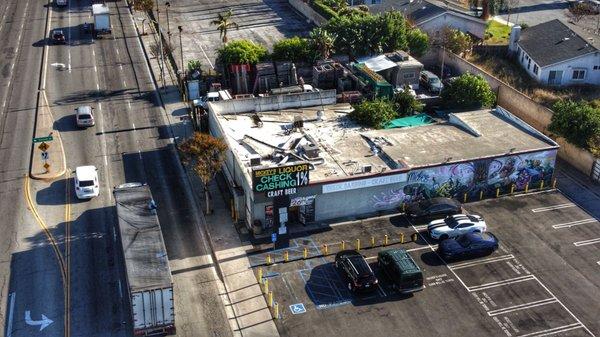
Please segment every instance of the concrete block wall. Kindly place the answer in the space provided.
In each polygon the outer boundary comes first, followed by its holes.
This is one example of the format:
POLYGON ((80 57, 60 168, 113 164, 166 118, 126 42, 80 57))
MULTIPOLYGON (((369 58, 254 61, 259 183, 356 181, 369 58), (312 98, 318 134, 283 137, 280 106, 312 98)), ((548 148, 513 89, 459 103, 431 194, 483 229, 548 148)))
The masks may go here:
POLYGON ((305 17, 307 21, 317 26, 323 25, 327 23, 327 19, 326 19, 310 7, 309 4, 302 0, 288 0, 291 6, 297 11, 305 17))

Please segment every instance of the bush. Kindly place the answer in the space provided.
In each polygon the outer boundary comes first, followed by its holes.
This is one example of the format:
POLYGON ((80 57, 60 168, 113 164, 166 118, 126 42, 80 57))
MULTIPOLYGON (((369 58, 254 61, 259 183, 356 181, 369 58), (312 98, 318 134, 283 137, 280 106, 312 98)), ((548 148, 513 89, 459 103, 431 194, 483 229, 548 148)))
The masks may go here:
POLYGON ((397 114, 393 103, 388 100, 382 99, 377 99, 373 101, 364 101, 354 106, 354 111, 350 113, 350 117, 360 124, 366 126, 376 128, 382 128, 384 124, 392 120, 397 117, 397 114))
POLYGON ((466 73, 457 78, 442 90, 441 96, 446 106, 457 108, 470 108, 491 107, 495 100, 495 95, 486 80, 480 75, 475 75, 468 73, 466 73))
POLYGON ((311 8, 312 8, 318 13, 326 19, 329 20, 338 16, 336 11, 322 2, 322 0, 314 0, 310 1, 310 3, 311 8))
POLYGON ((188 68, 188 72, 190 72, 190 73, 196 70, 200 71, 202 65, 200 60, 196 59, 194 60, 192 60, 188 61, 187 68, 188 68))
POLYGON ((410 54, 416 57, 423 56, 427 50, 429 46, 429 38, 427 34, 418 29, 409 29, 407 39, 408 43, 408 47, 410 54))
POLYGON ((304 62, 312 63, 317 58, 317 53, 308 39, 302 38, 296 36, 296 37, 281 40, 274 44, 273 48, 273 52, 271 56, 274 61, 290 61, 295 63, 304 62))
POLYGON ((395 109, 397 112, 398 117, 402 117, 409 116, 417 112, 422 112, 424 105, 418 101, 415 97, 409 93, 407 89, 399 92, 395 94, 393 100, 395 109))
POLYGON ((600 146, 599 138, 600 132, 600 109, 595 107, 585 101, 560 100, 553 105, 553 114, 549 128, 550 131, 558 133, 570 142, 580 147, 589 149, 600 150, 594 147, 600 146))
POLYGON ((265 47, 248 40, 235 40, 217 50, 219 62, 224 65, 237 64, 255 64, 265 59, 268 53, 265 47))

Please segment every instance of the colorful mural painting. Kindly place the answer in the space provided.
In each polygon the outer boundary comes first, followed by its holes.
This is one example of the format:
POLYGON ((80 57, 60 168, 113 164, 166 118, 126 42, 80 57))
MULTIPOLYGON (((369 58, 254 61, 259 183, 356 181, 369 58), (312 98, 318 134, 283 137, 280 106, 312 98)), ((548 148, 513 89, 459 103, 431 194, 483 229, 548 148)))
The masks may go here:
POLYGON ((397 206, 403 203, 440 196, 462 199, 465 193, 470 198, 478 196, 482 190, 485 196, 494 195, 497 188, 503 193, 509 191, 512 185, 515 184, 515 191, 524 190, 528 182, 531 189, 539 187, 542 180, 547 187, 551 183, 557 153, 557 149, 543 152, 510 156, 484 160, 419 169, 409 172, 407 184, 396 186, 371 197, 371 205, 377 209, 382 209, 397 206))

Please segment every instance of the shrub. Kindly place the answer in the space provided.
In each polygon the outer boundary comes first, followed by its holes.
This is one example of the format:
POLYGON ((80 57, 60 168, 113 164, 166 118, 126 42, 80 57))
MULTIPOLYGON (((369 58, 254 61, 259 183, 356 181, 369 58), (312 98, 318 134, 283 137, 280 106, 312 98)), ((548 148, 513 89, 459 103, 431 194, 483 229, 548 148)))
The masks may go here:
POLYGON ((468 108, 491 107, 495 100, 495 95, 486 80, 480 75, 475 75, 468 73, 466 73, 457 78, 442 90, 441 96, 446 106, 458 108, 468 108))
POLYGON ((397 111, 398 117, 402 117, 409 116, 416 112, 422 112, 424 105, 418 101, 415 97, 409 93, 407 89, 399 92, 395 94, 393 99, 395 110, 397 111))
POLYGON ((310 6, 318 13, 326 19, 328 20, 334 18, 338 16, 336 11, 322 2, 322 0, 313 0, 311 1, 310 2, 310 6))
POLYGON ((316 58, 317 53, 309 40, 302 38, 296 36, 296 37, 281 40, 274 44, 273 48, 273 52, 271 56, 274 61, 290 61, 295 63, 304 62, 312 63, 316 58))
POLYGON ((560 100, 553 105, 553 114, 549 128, 550 131, 558 133, 570 142, 580 147, 585 148, 592 149, 596 146, 600 145, 598 141, 598 135, 600 135, 600 109, 594 107, 589 103, 584 101, 560 100))
POLYGON ((377 99, 373 101, 364 101, 354 106, 354 111, 350 113, 350 117, 362 125, 375 128, 382 128, 384 124, 397 117, 397 114, 394 107, 394 104, 388 100, 382 99, 377 99))
POLYGON ((407 38, 408 44, 408 48, 411 54, 416 57, 419 57, 425 54, 429 46, 429 38, 427 34, 418 29, 409 29, 407 38))
POLYGON ((192 72, 196 70, 201 70, 201 65, 202 67, 201 61, 197 59, 193 60, 188 61, 187 68, 188 68, 188 72, 192 72))
POLYGON ((268 53, 265 47, 248 40, 235 40, 224 46, 217 51, 219 62, 224 65, 235 64, 255 64, 265 59, 268 53))

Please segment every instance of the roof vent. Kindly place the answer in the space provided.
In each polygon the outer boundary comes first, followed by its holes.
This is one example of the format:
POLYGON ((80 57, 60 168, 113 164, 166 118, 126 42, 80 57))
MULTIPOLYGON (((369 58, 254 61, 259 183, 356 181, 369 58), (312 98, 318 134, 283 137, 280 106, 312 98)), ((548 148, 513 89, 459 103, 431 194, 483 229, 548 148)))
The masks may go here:
POLYGON ((302 116, 294 116, 293 127, 295 129, 302 129, 304 125, 304 121, 302 116))
POLYGON ((372 171, 372 165, 368 164, 364 165, 363 165, 362 169, 363 173, 371 173, 372 171))
POLYGON ((304 144, 306 145, 302 145, 301 148, 305 154, 307 158, 312 159, 318 158, 319 154, 319 147, 314 144, 304 144))
POLYGON ((251 167, 260 166, 261 164, 261 156, 258 154, 254 154, 250 155, 250 165, 251 167))

